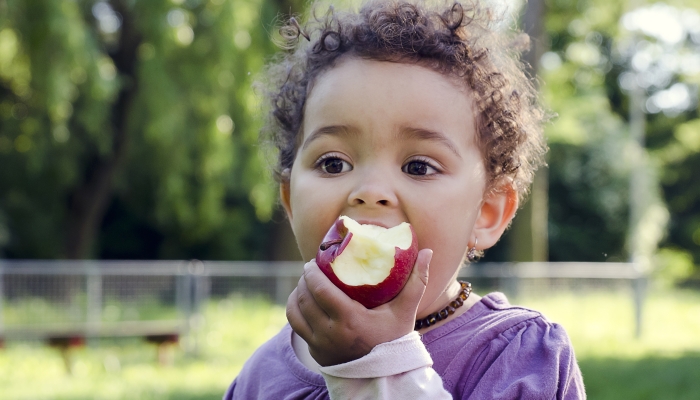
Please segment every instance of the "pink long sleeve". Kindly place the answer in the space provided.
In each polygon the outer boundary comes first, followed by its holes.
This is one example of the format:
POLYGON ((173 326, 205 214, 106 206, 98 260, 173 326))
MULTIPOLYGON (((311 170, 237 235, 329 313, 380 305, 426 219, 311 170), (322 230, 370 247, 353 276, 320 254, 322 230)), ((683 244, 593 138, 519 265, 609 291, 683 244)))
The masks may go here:
POLYGON ((326 382, 331 399, 366 399, 389 400, 394 399, 431 400, 452 399, 451 395, 443 387, 442 380, 432 368, 433 363, 430 355, 421 341, 419 333, 413 332, 405 336, 390 342, 376 346, 369 354, 359 359, 347 363, 326 367, 321 367, 320 370, 326 382))

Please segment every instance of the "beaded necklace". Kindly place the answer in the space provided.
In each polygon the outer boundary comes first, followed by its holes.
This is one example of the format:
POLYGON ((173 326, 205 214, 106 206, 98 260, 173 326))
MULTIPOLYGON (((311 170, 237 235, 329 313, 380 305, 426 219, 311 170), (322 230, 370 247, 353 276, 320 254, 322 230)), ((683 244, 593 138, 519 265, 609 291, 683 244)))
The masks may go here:
POLYGON ((414 330, 419 330, 433 325, 440 321, 447 319, 450 315, 454 314, 457 308, 461 307, 468 298, 471 293, 472 289, 471 283, 464 281, 459 281, 462 289, 456 299, 454 300, 447 306, 441 310, 431 314, 424 318, 416 320, 414 330))

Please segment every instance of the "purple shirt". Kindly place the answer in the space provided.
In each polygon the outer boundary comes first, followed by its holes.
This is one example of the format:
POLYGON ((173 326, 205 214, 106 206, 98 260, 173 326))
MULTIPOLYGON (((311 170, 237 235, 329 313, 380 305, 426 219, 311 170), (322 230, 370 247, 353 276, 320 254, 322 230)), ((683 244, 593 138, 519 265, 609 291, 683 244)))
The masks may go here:
MULTIPOLYGON (((537 311, 510 305, 503 293, 490 293, 465 313, 422 336, 422 340, 434 362, 433 368, 442 378, 444 388, 456 399, 585 399, 583 382, 569 338, 562 327, 548 321, 537 311)), ((297 358, 291 345, 291 328, 288 324, 275 337, 259 348, 247 362, 224 396, 224 400, 275 399, 329 399, 324 379, 321 375, 307 369, 297 358)))

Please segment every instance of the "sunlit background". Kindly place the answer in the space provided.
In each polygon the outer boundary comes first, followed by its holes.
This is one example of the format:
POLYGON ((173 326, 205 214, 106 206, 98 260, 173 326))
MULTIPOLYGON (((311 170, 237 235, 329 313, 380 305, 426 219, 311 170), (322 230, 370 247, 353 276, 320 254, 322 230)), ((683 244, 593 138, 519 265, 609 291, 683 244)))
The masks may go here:
MULTIPOLYGON (((298 274, 297 265, 272 263, 301 260, 277 199, 277 190, 268 171, 275 154, 257 140, 263 113, 253 84, 263 65, 278 51, 273 43, 278 24, 290 13, 302 15, 310 3, 297 0, 0 0, 0 344, 0 399, 52 399, 219 398, 251 353, 286 322, 282 302, 298 274), (106 325, 125 328, 131 320, 144 322, 126 335, 96 337, 106 325), (68 336, 69 325, 97 320, 101 329, 68 336), (41 334, 39 321, 62 323, 63 336, 41 334), (165 320, 185 318, 187 328, 165 336, 165 320), (139 260, 151 262, 78 263, 69 260, 139 260), (9 335, 20 326, 31 326, 25 338, 9 335), (65 260, 39 263, 26 260, 65 260)), ((561 278, 561 273, 523 281, 517 290, 487 274, 475 279, 475 291, 504 290, 517 302, 540 310, 566 327, 575 345, 591 399, 697 399, 700 395, 700 162, 700 0, 665 2, 598 0, 533 0, 497 2, 499 11, 533 38, 531 50, 523 55, 553 117, 545 128, 549 144, 548 167, 537 174, 531 195, 502 241, 479 262, 486 266, 507 262, 590 262, 587 272, 626 262, 635 276, 561 278)), ((568 264, 546 264, 562 272, 568 264)))

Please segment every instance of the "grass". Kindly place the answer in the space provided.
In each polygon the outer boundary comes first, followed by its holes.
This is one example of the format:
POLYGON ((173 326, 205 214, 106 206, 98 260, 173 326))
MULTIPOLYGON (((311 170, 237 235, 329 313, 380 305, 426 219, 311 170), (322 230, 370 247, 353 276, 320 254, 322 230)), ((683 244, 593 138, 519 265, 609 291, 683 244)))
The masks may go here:
POLYGON ((541 311, 550 319, 563 325, 569 334, 577 354, 589 398, 596 399, 700 399, 700 293, 687 291, 671 291, 651 294, 645 303, 641 338, 636 338, 634 334, 634 311, 630 294, 594 294, 582 296, 562 295, 540 299, 522 299, 520 303, 541 311))
POLYGON ((204 313, 205 318, 194 322, 197 327, 190 335, 182 340, 181 347, 188 348, 190 353, 174 348, 172 365, 162 366, 158 364, 156 347, 137 340, 104 341, 72 351, 73 375, 67 374, 63 359, 57 350, 35 343, 8 343, 6 348, 0 351, 0 399, 22 400, 59 399, 73 400, 94 399, 220 399, 228 386, 255 349, 275 334, 286 322, 284 309, 261 299, 248 299, 235 297, 209 303, 204 313))
MULTIPOLYGON (((71 322, 80 323, 85 321, 85 311, 87 300, 84 296, 77 296, 69 302, 60 306, 46 298, 26 298, 25 300, 9 302, 3 306, 3 321, 7 326, 14 325, 25 325, 59 323, 71 322)), ((111 299, 105 300, 101 317, 103 322, 131 321, 140 320, 160 320, 177 319, 179 314, 177 309, 163 304, 154 298, 139 298, 138 303, 130 304, 111 299)))
MULTIPOLYGON (((10 342, 4 350, 0 350, 0 399, 219 399, 251 353, 276 333, 285 322, 284 309, 263 300, 235 297, 211 302, 193 334, 183 339, 181 347, 193 350, 195 355, 189 355, 181 349, 174 349, 172 366, 158 366, 155 347, 137 340, 105 341, 73 352, 73 375, 67 375, 61 356, 57 350, 33 343, 10 342)), ((678 291, 652 294, 646 303, 643 335, 639 340, 634 337, 633 310, 630 296, 624 294, 598 293, 583 295, 554 295, 544 298, 523 298, 513 302, 543 311, 551 320, 561 323, 569 333, 577 353, 589 397, 595 399, 695 399, 700 397, 700 293, 678 291)))

